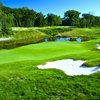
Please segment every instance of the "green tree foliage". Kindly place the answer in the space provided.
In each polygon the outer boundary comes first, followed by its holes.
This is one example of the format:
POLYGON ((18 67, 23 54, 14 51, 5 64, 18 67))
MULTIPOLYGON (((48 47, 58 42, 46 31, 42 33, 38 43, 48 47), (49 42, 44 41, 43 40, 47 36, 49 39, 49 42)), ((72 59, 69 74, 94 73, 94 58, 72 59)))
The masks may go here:
POLYGON ((2 16, 2 12, 1 7, 2 9, 2 3, 0 3, 0 37, 2 33, 1 29, 2 31, 2 21, 1 23, 2 16))
POLYGON ((37 13, 36 16, 35 25, 34 26, 42 27, 43 26, 47 26, 47 22, 44 15, 41 13, 37 13))
MULTIPOLYGON (((64 17, 63 19, 59 18, 61 17, 51 13, 47 14, 46 18, 45 15, 41 13, 39 13, 26 7, 18 8, 13 8, 7 7, 2 5, 2 2, 0 5, 1 5, 1 9, 0 14, 1 14, 0 16, 2 16, 1 12, 2 13, 3 11, 5 20, 7 16, 9 18, 10 15, 13 20, 12 24, 13 24, 14 27, 32 27, 37 26, 35 27, 50 26, 56 26, 60 25, 65 26, 70 26, 85 27, 89 27, 100 26, 100 17, 98 16, 94 16, 93 14, 87 13, 83 13, 81 18, 79 15, 82 14, 78 11, 74 10, 69 10, 64 13, 64 17), (13 19, 12 17, 13 15, 13 19)), ((1 30, 1 26, 0 24, 0 28, 1 30)), ((1 25, 1 21, 0 23, 1 25)))
POLYGON ((7 15, 3 13, 2 16, 2 34, 3 36, 8 35, 12 34, 11 33, 11 28, 12 24, 13 20, 12 22, 13 16, 14 15, 9 14, 7 15))
POLYGON ((15 26, 26 27, 30 27, 34 26, 36 16, 36 12, 33 10, 29 10, 28 8, 22 7, 24 8, 14 9, 13 8, 14 22, 15 26))
POLYGON ((95 26, 100 26, 100 17, 96 16, 95 17, 95 26))
POLYGON ((71 26, 84 27, 91 27, 100 26, 100 17, 96 16, 92 15, 94 14, 87 13, 83 13, 81 19, 79 16, 81 13, 75 10, 69 10, 65 12, 64 17, 62 21, 62 25, 67 26, 71 26))
POLYGON ((86 20, 86 25, 83 27, 88 27, 95 26, 95 16, 91 15, 93 14, 86 13, 84 14, 82 14, 84 20, 86 20))
POLYGON ((82 28, 87 26, 87 22, 85 18, 81 18, 80 21, 80 27, 82 27, 82 28))
POLYGON ((11 27, 13 23, 13 15, 11 14, 6 14, 2 11, 1 7, 2 9, 2 5, 0 3, 0 36, 6 36, 10 34, 11 34, 11 27))
POLYGON ((69 10, 65 12, 64 17, 66 19, 69 21, 69 25, 74 26, 79 25, 79 16, 81 13, 75 10, 69 10))
POLYGON ((52 14, 48 14, 46 20, 47 18, 48 26, 54 26, 61 25, 62 24, 62 20, 61 20, 60 16, 59 16, 52 14))

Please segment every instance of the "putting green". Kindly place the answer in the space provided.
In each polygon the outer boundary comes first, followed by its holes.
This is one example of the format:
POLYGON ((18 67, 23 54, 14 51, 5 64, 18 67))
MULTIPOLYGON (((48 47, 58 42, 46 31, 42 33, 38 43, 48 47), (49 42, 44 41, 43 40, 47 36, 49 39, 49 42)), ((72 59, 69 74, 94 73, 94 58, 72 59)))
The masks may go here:
MULTIPOLYGON (((30 60, 49 60, 54 59, 58 58, 56 59, 67 58, 72 57, 72 55, 76 55, 76 56, 80 55, 81 57, 81 54, 85 54, 85 53, 90 51, 89 49, 85 47, 82 43, 72 42, 46 42, 48 43, 43 42, 45 43, 34 44, 30 45, 17 48, 9 50, 0 50, 0 63, 6 63, 19 61, 30 60)), ((74 59, 74 56, 73 57, 74 59)))
POLYGON ((17 48, 9 50, 0 50, 0 63, 6 63, 19 61, 30 60, 48 60, 55 59, 68 58, 73 56, 71 55, 80 55, 82 52, 82 54, 88 52, 89 50, 88 48, 84 47, 82 43, 72 42, 46 42, 48 43, 43 42, 45 43, 34 44, 30 45, 17 48))

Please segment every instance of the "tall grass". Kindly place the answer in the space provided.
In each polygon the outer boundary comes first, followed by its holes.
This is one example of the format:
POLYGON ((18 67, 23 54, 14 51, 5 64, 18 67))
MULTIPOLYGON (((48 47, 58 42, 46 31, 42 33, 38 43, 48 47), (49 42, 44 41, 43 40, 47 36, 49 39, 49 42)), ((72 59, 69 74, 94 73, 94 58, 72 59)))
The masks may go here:
POLYGON ((13 38, 14 39, 4 41, 0 41, 0 49, 9 49, 21 46, 34 43, 37 43, 43 40, 45 36, 43 33, 36 31, 18 31, 14 33, 13 38))
POLYGON ((59 34, 60 33, 71 31, 72 31, 72 28, 68 28, 60 27, 62 28, 58 27, 59 28, 54 27, 53 28, 49 28, 37 29, 40 31, 47 34, 49 37, 53 37, 59 34))
POLYGON ((63 32, 61 35, 61 36, 68 37, 79 37, 83 39, 83 40, 87 40, 96 39, 100 38, 100 33, 99 35, 100 31, 100 30, 99 30, 92 28, 91 29, 87 28, 75 28, 71 31, 67 32, 63 32))
POLYGON ((83 39, 82 40, 86 41, 88 40, 95 39, 99 39, 100 37, 100 30, 99 30, 96 28, 79 28, 63 27, 46 27, 40 28, 36 27, 38 28, 15 28, 11 29, 13 30, 13 36, 12 34, 13 39, 11 40, 4 41, 0 41, 0 49, 6 49, 13 48, 25 45, 35 43, 39 43, 37 42, 44 41, 42 40, 46 37, 50 38, 54 38, 58 36, 63 37, 68 37, 73 38, 73 40, 79 37, 83 39))

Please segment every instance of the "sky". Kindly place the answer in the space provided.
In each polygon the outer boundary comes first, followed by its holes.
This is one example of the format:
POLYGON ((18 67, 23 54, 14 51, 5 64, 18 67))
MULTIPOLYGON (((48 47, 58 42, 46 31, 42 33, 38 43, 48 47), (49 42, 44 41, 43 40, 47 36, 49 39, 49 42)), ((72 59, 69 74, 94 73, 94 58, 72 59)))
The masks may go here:
POLYGON ((1 3, 2 1, 3 5, 13 8, 18 8, 26 6, 29 8, 34 10, 38 12, 41 12, 45 15, 49 13, 51 13, 59 15, 62 17, 64 16, 64 12, 69 11, 67 10, 71 10, 73 9, 78 11, 82 13, 90 13, 96 16, 100 16, 100 0, 0 0, 1 3))

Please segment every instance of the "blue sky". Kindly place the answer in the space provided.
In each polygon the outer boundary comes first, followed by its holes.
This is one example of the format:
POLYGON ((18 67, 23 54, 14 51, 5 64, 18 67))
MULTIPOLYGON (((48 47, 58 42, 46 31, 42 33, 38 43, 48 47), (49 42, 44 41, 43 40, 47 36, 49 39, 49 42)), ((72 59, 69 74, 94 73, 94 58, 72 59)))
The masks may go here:
POLYGON ((46 15, 48 13, 53 13, 61 16, 62 18, 64 15, 64 13, 65 11, 73 9, 81 12, 84 13, 92 12, 94 15, 100 16, 100 0, 0 0, 0 2, 1 2, 6 6, 14 8, 18 8, 21 7, 26 6, 31 9, 33 9, 38 12, 41 12, 46 15))

